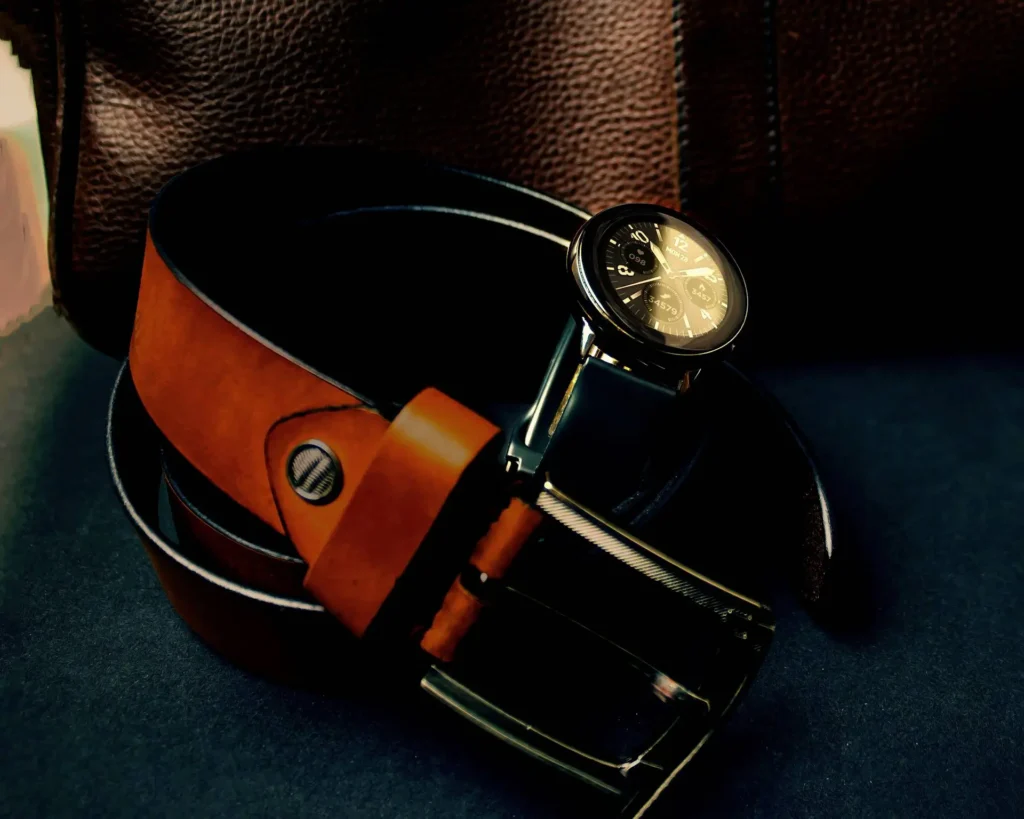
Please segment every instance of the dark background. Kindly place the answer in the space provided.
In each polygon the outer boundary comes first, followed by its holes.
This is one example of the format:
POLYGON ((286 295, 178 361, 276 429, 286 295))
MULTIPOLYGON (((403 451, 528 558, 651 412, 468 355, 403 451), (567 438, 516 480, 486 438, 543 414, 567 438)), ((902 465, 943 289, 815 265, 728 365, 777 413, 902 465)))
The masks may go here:
MULTIPOLYGON (((47 312, 0 343, 0 737, 0 815, 104 816, 551 817, 592 815, 587 795, 421 700, 389 701, 353 672, 352 689, 331 695, 280 686, 239 671, 208 650, 174 614, 110 486, 103 445, 105 409, 118 364, 85 346, 65 323, 47 312)), ((1024 526, 1019 515, 1024 501, 1024 362, 1010 355, 980 354, 761 367, 755 374, 794 415, 816 450, 841 523, 839 544, 862 555, 864 618, 840 635, 824 631, 784 593, 777 598, 778 634, 760 676, 732 719, 676 782, 656 816, 1019 816, 1019 773, 1024 767, 1020 626, 1024 620, 1024 526)))

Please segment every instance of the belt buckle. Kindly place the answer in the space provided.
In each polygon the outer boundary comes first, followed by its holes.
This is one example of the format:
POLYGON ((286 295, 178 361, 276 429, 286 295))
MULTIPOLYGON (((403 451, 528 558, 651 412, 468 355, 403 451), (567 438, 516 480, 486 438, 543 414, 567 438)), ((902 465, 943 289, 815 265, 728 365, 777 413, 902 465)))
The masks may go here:
MULTIPOLYGON (((635 572, 678 597, 680 616, 692 610, 719 623, 721 641, 713 668, 702 676, 699 688, 684 684, 623 645, 570 618, 570 622, 607 647, 609 653, 647 684, 652 701, 663 706, 660 727, 627 754, 603 755, 581 746, 559 731, 494 701, 471 679, 461 679, 458 669, 433 664, 419 682, 422 689, 474 724, 521 751, 619 800, 620 816, 641 817, 705 743, 740 698, 756 674, 774 632, 774 618, 766 605, 723 585, 678 562, 562 492, 546 478, 533 504, 549 521, 568 530, 619 563, 628 572, 635 572)), ((589 685, 591 677, 579 680, 551 679, 547 683, 551 691, 573 685, 589 685)), ((502 596, 517 596, 524 605, 547 606, 505 586, 502 596)), ((545 616, 564 619, 565 615, 549 609, 545 616)))

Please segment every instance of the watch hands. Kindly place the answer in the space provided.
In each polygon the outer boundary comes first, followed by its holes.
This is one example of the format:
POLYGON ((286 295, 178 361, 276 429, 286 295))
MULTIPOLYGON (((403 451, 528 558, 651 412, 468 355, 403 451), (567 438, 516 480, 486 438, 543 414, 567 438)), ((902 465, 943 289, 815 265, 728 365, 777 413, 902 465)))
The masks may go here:
POLYGON ((707 267, 698 267, 679 271, 675 274, 678 276, 689 277, 702 277, 707 278, 713 281, 716 278, 714 269, 707 267))
POLYGON ((693 277, 698 276, 706 278, 713 281, 715 278, 714 269, 707 267, 699 267, 687 269, 679 271, 674 271, 669 265, 662 249, 656 244, 651 242, 650 247, 653 254, 662 267, 673 276, 678 276, 693 277))
POLYGON ((659 246, 652 242, 651 241, 650 247, 657 260, 667 271, 672 272, 667 262, 665 255, 659 246))
POLYGON ((649 278, 634 282, 621 286, 616 287, 615 290, 625 289, 632 286, 643 284, 654 281, 660 280, 663 277, 659 276, 649 278))

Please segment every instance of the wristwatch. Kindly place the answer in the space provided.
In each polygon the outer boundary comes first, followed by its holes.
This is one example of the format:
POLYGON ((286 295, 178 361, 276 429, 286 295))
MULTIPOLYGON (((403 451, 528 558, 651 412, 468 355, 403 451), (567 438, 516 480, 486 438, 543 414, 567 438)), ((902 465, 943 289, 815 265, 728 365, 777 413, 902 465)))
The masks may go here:
POLYGON ((701 369, 721 359, 733 347, 746 322, 748 307, 747 287, 735 260, 725 247, 685 215, 654 205, 613 206, 589 219, 578 230, 567 253, 566 296, 576 309, 554 354, 546 376, 526 423, 508 448, 509 469, 528 476, 546 470, 565 487, 606 511, 626 501, 654 460, 684 463, 703 432, 696 400, 690 400, 690 413, 682 409, 684 395, 695 385, 701 369))

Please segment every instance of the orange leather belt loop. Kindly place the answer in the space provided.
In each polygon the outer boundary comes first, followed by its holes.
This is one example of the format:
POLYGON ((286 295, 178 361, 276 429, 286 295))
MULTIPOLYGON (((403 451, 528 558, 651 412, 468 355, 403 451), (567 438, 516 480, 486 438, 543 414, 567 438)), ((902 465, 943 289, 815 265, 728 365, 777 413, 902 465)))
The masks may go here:
POLYGON ((473 459, 500 432, 497 427, 435 389, 423 390, 404 407, 385 433, 375 456, 332 534, 311 565, 304 584, 351 632, 362 635, 428 533, 444 503, 473 459))
POLYGON ((538 510, 518 498, 514 498, 479 543, 471 558, 471 564, 481 572, 492 578, 502 577, 522 546, 540 523, 542 516, 538 510))
MULTIPOLYGON (((470 560, 472 566, 488 579, 501 577, 542 519, 541 513, 518 498, 514 498, 478 544, 470 560)), ((464 587, 460 578, 453 583, 431 625, 421 640, 421 648, 442 661, 451 661, 459 643, 479 617, 484 603, 464 587)))
POLYGON ((495 425, 435 389, 425 389, 406 405, 391 424, 357 398, 287 358, 220 313, 177 277, 148 239, 130 353, 132 379, 145 408, 163 434, 181 454, 230 497, 290 539, 310 566, 303 585, 355 635, 363 634, 415 554, 464 471, 499 431, 495 425), (343 488, 336 500, 319 507, 297 498, 288 486, 284 465, 293 442, 310 438, 327 441, 341 465, 343 488))
POLYGON ((433 623, 423 636, 420 645, 425 651, 443 662, 450 662, 454 657, 458 645, 478 619, 484 607, 484 602, 471 592, 467 590, 460 579, 456 579, 446 595, 441 608, 435 616, 433 623))

